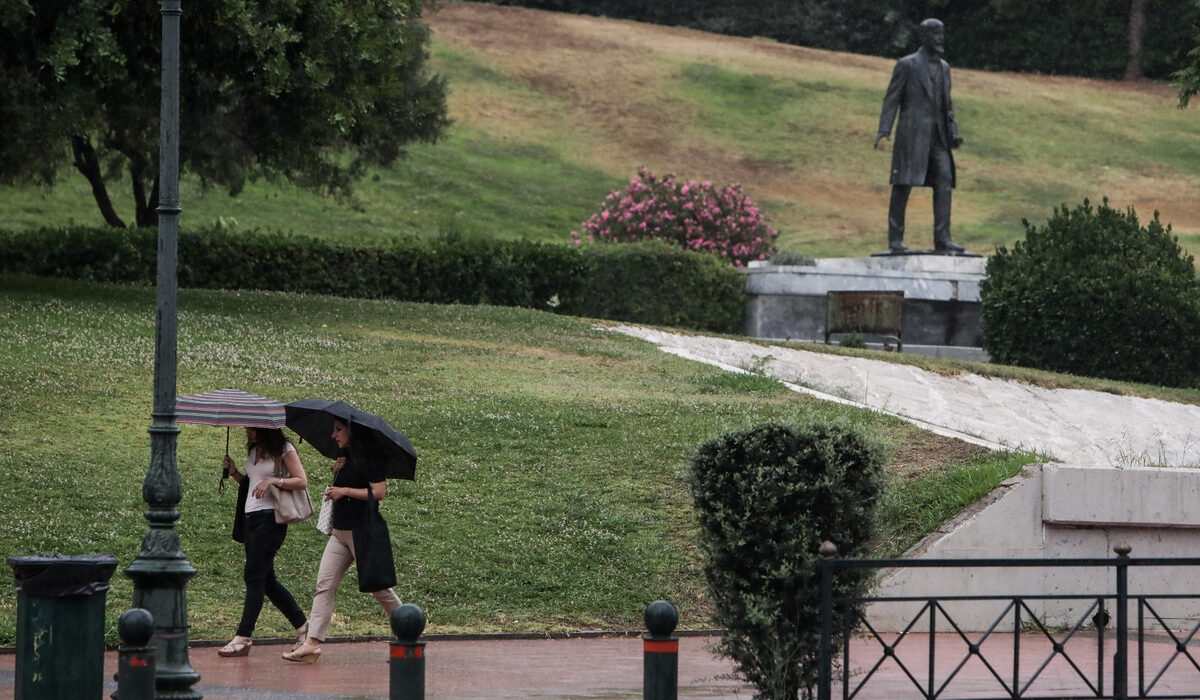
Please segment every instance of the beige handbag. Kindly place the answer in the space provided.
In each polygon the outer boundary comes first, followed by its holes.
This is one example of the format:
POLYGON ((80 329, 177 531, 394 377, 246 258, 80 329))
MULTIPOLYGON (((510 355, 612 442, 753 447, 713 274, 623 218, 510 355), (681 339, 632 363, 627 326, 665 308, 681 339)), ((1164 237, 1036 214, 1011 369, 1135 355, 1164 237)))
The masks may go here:
MULTIPOLYGON (((290 524, 300 522, 310 517, 315 513, 307 487, 300 490, 285 490, 272 483, 272 492, 275 502, 274 514, 276 522, 280 524, 290 524)), ((275 478, 289 478, 290 474, 283 463, 282 458, 275 458, 275 478)))

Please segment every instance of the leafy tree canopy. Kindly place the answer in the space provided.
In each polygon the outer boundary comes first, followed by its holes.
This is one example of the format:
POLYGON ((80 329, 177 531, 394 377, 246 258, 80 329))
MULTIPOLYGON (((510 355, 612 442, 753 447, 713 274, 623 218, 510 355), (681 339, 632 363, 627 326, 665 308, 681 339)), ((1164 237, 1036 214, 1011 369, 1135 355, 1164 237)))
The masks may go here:
MULTIPOLYGON (((181 130, 179 148, 181 169, 237 195, 249 179, 282 177, 304 187, 345 198, 368 165, 390 165, 414 141, 435 141, 447 127, 444 81, 427 73, 428 28, 419 21, 423 0, 207 0, 182 4, 180 77, 181 130)), ((159 137, 161 20, 159 0, 6 0, 0 3, 0 166, 0 184, 53 183, 64 168, 73 166, 87 177, 107 223, 124 227, 108 198, 106 183, 128 175, 131 179, 139 227, 156 222, 159 137)))
MULTIPOLYGON (((1172 75, 1174 85, 1179 91, 1179 108, 1187 108, 1191 98, 1200 92, 1200 18, 1197 18, 1192 28, 1196 46, 1187 55, 1181 68, 1172 75)), ((1200 9, 1200 0, 1195 5, 1200 9)))

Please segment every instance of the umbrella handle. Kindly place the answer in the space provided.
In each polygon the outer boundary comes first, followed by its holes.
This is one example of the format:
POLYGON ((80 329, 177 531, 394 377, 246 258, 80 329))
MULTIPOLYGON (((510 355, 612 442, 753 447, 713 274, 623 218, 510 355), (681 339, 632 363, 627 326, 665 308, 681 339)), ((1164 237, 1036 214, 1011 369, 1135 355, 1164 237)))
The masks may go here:
MULTIPOLYGON (((221 477, 219 481, 218 490, 219 494, 224 492, 225 482, 229 475, 228 470, 223 467, 221 477)), ((226 425, 227 429, 226 435, 225 456, 229 457, 229 445, 230 427, 226 425)))

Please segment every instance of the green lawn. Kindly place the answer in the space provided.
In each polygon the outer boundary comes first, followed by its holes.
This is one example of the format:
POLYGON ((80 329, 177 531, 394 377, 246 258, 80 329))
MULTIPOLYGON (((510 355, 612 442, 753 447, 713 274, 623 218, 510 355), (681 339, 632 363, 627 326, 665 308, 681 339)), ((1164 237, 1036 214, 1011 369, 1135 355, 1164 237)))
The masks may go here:
MULTIPOLYGON (((893 451, 928 434, 884 415, 814 401, 759 375, 734 375, 673 356, 585 320, 520 309, 406 304, 278 294, 184 291, 179 304, 178 394, 231 386, 288 401, 309 397, 341 398, 386 417, 411 438, 420 455, 415 482, 393 482, 383 508, 393 533, 402 598, 426 609, 430 632, 637 629, 646 603, 664 597, 679 606, 682 627, 706 627, 708 607, 694 543, 692 504, 681 477, 697 445, 715 436, 766 421, 836 421, 859 427, 893 451)), ((0 279, 0 398, 7 411, 0 428, 0 500, 11 505, 0 514, 0 547, 10 555, 112 553, 121 561, 108 598, 109 640, 115 640, 115 620, 131 601, 131 584, 120 572, 132 562, 146 528, 140 489, 148 466, 154 331, 154 290, 6 276, 0 279)), ((240 613, 242 551, 229 537, 235 492, 216 491, 225 432, 212 426, 182 425, 177 450, 184 491, 178 526, 184 553, 199 572, 188 587, 190 635, 197 639, 229 637, 240 613)), ((923 523, 903 514, 881 524, 880 554, 901 552, 944 516, 960 509, 1029 459, 1030 455, 982 455, 948 467, 985 473, 976 491, 945 496, 923 523)), ((294 525, 278 561, 281 576, 307 608, 323 541, 311 524, 294 525)), ((375 602, 347 581, 339 599, 332 635, 388 633, 375 602)), ((316 491, 329 482, 328 461, 303 444, 301 454, 316 491)), ((13 642, 15 590, 0 594, 0 644, 13 642)), ((288 634, 286 621, 268 605, 260 621, 259 636, 288 634)), ((916 497, 906 479, 893 490, 903 503, 916 497)))

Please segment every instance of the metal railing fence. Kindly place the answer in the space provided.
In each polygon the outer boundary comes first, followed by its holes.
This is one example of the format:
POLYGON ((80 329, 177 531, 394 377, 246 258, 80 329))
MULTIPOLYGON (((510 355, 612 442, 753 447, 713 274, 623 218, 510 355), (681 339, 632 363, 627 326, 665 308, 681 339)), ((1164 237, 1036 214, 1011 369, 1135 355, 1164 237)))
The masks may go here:
MULTIPOLYGON (((976 659, 995 683, 997 697, 1031 700, 1041 698, 1159 699, 1200 698, 1200 657, 1190 645, 1200 641, 1200 619, 1188 619, 1182 630, 1161 614, 1159 600, 1193 600, 1200 610, 1200 594, 1130 592, 1129 569, 1145 567, 1181 568, 1189 579, 1200 570, 1200 558, 1129 558, 1129 547, 1118 545, 1116 558, 1024 559, 824 560, 820 562, 821 620, 817 700, 833 700, 835 676, 844 700, 869 697, 869 685, 886 663, 897 664, 918 697, 928 700, 953 700, 948 690, 967 664, 976 659), (901 568, 993 570, 1024 568, 1113 569, 1113 589, 1100 593, 952 595, 946 596, 882 596, 834 597, 834 580, 838 571, 864 568, 878 571, 901 568), (999 612, 983 632, 965 632, 950 608, 951 601, 994 601, 999 612), (918 608, 901 632, 880 633, 868 618, 868 605, 905 602, 918 608), (1038 615, 1037 601, 1083 602, 1067 625, 1049 625, 1038 615), (1056 688, 1050 695, 1034 686, 1055 661, 1060 672, 1068 665, 1075 688, 1056 688), (902 659, 896 648, 910 636, 928 633, 927 648, 923 650, 924 669, 902 659), (1002 659, 989 658, 989 641, 1010 633, 1012 640, 1002 659), (835 668, 833 620, 841 614, 840 670, 835 668), (1165 643, 1174 647, 1165 658, 1148 659, 1148 645, 1165 643), (1168 673, 1195 672, 1195 679, 1171 685, 1163 681, 1168 673), (960 650, 939 653, 938 644, 950 638, 960 650), (851 646, 851 638, 866 640, 873 656, 863 657, 862 644, 851 646), (1091 647, 1095 656, 1084 660, 1078 649, 1091 647), (1095 634, 1095 645, 1081 643, 1090 634, 1095 634), (1136 657, 1130 658, 1130 642, 1136 648, 1136 657), (1131 627, 1130 607, 1137 611, 1131 627)), ((970 697, 982 697, 975 689, 970 697)))

